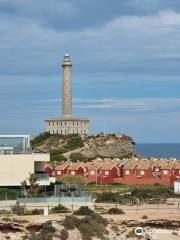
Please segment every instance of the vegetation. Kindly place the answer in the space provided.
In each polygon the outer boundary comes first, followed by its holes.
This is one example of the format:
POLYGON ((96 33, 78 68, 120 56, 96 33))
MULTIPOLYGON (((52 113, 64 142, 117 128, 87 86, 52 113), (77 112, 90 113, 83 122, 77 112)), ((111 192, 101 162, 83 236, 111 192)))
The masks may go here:
POLYGON ((95 214, 93 210, 92 210, 87 206, 81 206, 78 210, 74 212, 74 215, 84 215, 82 216, 89 215, 94 215, 95 214))
POLYGON ((17 196, 18 192, 16 190, 12 189, 5 188, 1 188, 0 191, 0 200, 7 200, 5 199, 10 200, 16 200, 17 198, 17 196))
POLYGON ((16 204, 11 207, 11 210, 13 214, 20 215, 24 215, 25 211, 25 207, 24 206, 20 206, 18 202, 16 204))
POLYGON ((75 152, 73 153, 71 153, 70 156, 70 160, 73 162, 81 161, 82 162, 86 162, 87 161, 86 157, 81 153, 75 152))
POLYGON ((106 192, 113 192, 111 191, 116 192, 123 193, 130 192, 132 189, 132 187, 125 185, 121 184, 107 185, 101 185, 94 183, 90 183, 85 186, 85 190, 92 192, 101 192, 99 191, 106 192))
POLYGON ((50 133, 46 132, 44 133, 42 133, 34 138, 31 142, 32 146, 36 146, 42 144, 42 142, 43 142, 48 139, 51 135, 50 133))
POLYGON ((82 140, 80 135, 76 134, 73 134, 65 136, 67 138, 67 142, 65 146, 65 148, 68 152, 69 151, 79 148, 84 147, 84 143, 83 140, 82 140))
POLYGON ((86 179, 84 177, 80 176, 66 175, 68 176, 63 176, 65 177, 61 178, 61 182, 68 184, 76 184, 82 187, 85 185, 86 185, 86 179))
POLYGON ((31 213, 33 215, 39 215, 43 214, 43 209, 33 209, 31 213))
POLYGON ((109 214, 113 214, 116 215, 117 213, 117 215, 121 214, 125 214, 123 210, 118 208, 110 208, 107 213, 109 214))
POLYGON ((67 159, 64 155, 57 153, 59 154, 51 155, 50 158, 51 161, 63 162, 67 161, 67 159))
POLYGON ((47 222, 43 224, 41 229, 40 232, 33 232, 31 236, 30 235, 29 240, 52 240, 55 232, 56 232, 56 229, 52 226, 52 222, 48 221, 50 222, 47 222))
POLYGON ((69 230, 77 228, 81 233, 82 237, 83 240, 90 240, 94 237, 96 237, 100 239, 103 239, 104 236, 107 232, 106 228, 107 224, 108 223, 106 219, 102 218, 100 215, 93 213, 93 214, 89 216, 85 216, 85 217, 80 219, 72 215, 70 216, 66 216, 66 217, 63 222, 63 225, 65 229, 69 230))
POLYGON ((154 203, 161 199, 166 199, 172 197, 177 197, 174 193, 172 187, 162 186, 140 186, 138 187, 131 187, 131 193, 129 194, 125 194, 127 193, 122 194, 119 192, 107 192, 97 193, 95 194, 96 202, 104 202, 121 203, 124 201, 131 199, 137 200, 138 199, 148 199, 154 203))
POLYGON ((53 208, 51 210, 52 213, 65 213, 70 211, 64 206, 60 204, 57 206, 56 206, 53 208))
POLYGON ((37 182, 38 178, 37 180, 37 175, 35 173, 31 173, 33 174, 30 174, 29 179, 25 180, 22 182, 21 183, 21 188, 23 192, 24 195, 26 196, 33 197, 37 197, 39 195, 40 191, 40 187, 38 183, 37 182))
POLYGON ((61 231, 60 238, 62 240, 67 240, 69 235, 67 230, 66 229, 62 229, 61 231))

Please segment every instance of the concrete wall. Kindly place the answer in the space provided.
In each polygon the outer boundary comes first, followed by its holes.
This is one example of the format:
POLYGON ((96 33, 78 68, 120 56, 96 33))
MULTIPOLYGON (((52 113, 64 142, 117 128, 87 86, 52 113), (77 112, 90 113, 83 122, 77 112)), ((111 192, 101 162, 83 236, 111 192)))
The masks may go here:
POLYGON ((34 173, 35 169, 34 164, 37 161, 41 162, 45 161, 45 162, 49 161, 49 154, 15 154, 13 155, 0 155, 0 186, 20 186, 22 181, 28 178, 29 177, 29 173, 34 173))

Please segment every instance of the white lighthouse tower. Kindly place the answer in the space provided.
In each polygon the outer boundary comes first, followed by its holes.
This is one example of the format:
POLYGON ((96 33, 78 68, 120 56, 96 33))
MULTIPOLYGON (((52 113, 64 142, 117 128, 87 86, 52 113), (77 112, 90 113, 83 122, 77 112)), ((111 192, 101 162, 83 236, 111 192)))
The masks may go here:
POLYGON ((89 119, 85 118, 74 117, 72 114, 72 72, 71 74, 72 65, 71 60, 69 54, 65 54, 64 57, 62 65, 63 72, 62 83, 62 116, 59 118, 52 118, 45 120, 45 132, 49 132, 51 134, 62 134, 64 135, 77 133, 80 134, 88 134, 89 132, 89 119))

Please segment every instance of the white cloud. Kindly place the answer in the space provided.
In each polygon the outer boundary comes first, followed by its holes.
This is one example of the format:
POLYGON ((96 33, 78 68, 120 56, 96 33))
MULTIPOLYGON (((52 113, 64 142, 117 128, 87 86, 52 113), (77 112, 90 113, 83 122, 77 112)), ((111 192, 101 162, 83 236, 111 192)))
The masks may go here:
MULTIPOLYGON (((150 112, 154 111, 158 112, 165 111, 180 112, 180 98, 146 98, 126 99, 118 99, 108 98, 106 99, 75 99, 73 100, 75 109, 76 108, 89 109, 97 109, 106 110, 111 109, 133 111, 141 112, 142 111, 150 111, 150 112)), ((60 104, 59 99, 48 99, 40 102, 48 103, 56 105, 60 104)))

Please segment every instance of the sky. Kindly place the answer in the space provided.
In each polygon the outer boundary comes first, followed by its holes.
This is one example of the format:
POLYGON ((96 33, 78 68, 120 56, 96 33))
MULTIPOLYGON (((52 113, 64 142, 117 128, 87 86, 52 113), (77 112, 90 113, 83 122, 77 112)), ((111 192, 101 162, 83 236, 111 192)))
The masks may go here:
POLYGON ((91 133, 123 133, 132 137, 136 142, 143 143, 171 143, 180 142, 180 0, 59 0, 0 0, 0 134, 37 134, 44 131, 44 120, 50 117, 57 117, 61 115, 61 85, 62 73, 61 64, 65 53, 70 53, 73 65, 73 112, 74 116, 88 117, 91 122, 91 133))

